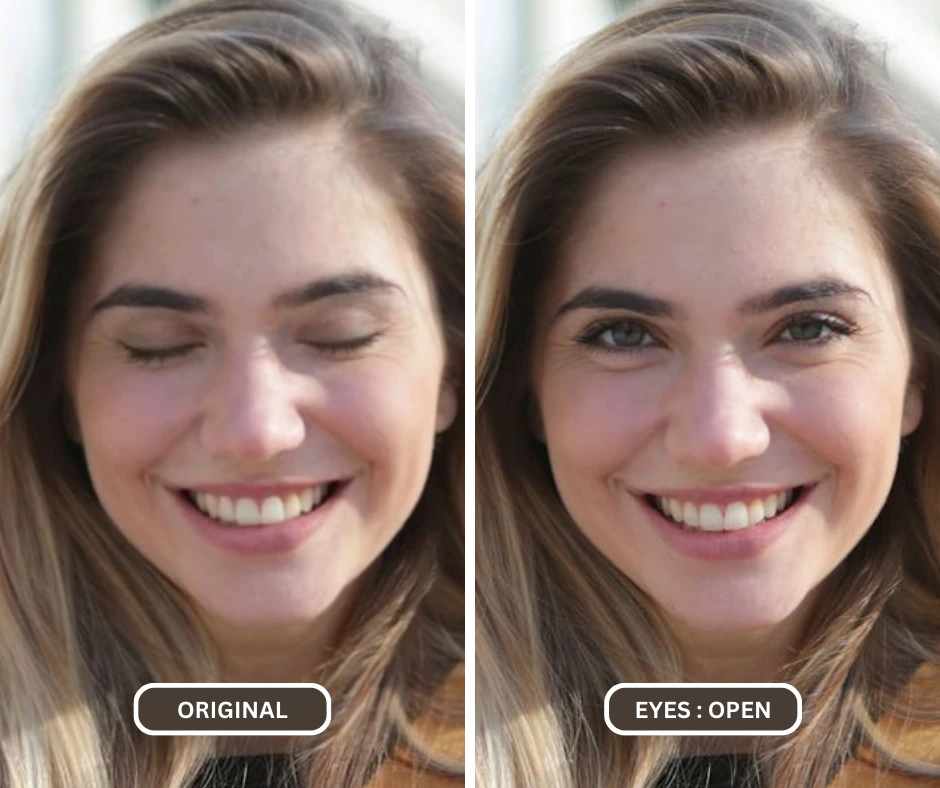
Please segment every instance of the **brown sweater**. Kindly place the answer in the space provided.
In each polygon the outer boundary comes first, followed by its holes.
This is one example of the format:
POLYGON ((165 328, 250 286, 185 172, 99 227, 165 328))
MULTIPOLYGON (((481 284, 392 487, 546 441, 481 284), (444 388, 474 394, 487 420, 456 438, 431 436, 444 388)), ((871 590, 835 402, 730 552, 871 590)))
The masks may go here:
MULTIPOLYGON (((940 788, 940 773, 935 777, 914 777, 892 770, 880 761, 870 748, 863 747, 856 756, 842 768, 828 788, 929 788, 940 788)), ((893 745, 897 745, 904 756, 926 762, 940 772, 940 719, 928 722, 907 721, 894 716, 878 721, 877 732, 893 745)), ((905 691, 910 696, 929 699, 928 703, 935 709, 940 708, 940 665, 924 665, 917 671, 905 691)))
MULTIPOLYGON (((464 778, 444 775, 422 767, 420 760, 413 753, 403 749, 398 752, 381 767, 366 788, 454 788, 465 784, 464 778)), ((463 717, 456 719, 445 717, 441 713, 431 710, 415 721, 415 730, 419 739, 426 748, 452 761, 463 763, 465 754, 465 729, 463 717)), ((432 707, 438 704, 441 708, 464 709, 464 667, 460 666, 451 675, 432 700, 432 707)))

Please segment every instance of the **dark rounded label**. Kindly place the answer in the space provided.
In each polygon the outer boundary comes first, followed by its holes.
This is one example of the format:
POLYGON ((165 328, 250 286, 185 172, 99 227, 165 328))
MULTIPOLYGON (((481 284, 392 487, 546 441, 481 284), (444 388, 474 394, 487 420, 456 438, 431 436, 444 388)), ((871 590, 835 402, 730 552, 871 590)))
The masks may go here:
POLYGON ((802 699, 795 687, 784 683, 729 683, 635 684, 617 684, 609 690, 605 699, 605 720, 610 730, 622 735, 785 735, 793 732, 800 725, 802 714, 802 699))
POLYGON ((327 728, 331 716, 331 699, 329 693, 319 684, 277 684, 225 683, 203 684, 166 683, 145 685, 138 690, 134 703, 134 720, 139 730, 151 735, 316 735, 327 728))

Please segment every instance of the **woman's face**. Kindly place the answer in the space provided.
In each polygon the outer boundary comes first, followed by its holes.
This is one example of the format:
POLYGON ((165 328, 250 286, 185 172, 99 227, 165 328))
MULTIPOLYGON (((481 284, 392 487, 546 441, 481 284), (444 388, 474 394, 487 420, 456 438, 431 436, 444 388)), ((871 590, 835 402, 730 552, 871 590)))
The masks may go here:
POLYGON ((823 170, 806 140, 796 132, 742 136, 693 148, 648 152, 613 165, 591 196, 540 299, 531 381, 554 478, 565 506, 584 534, 674 620, 686 627, 728 632, 759 629, 784 622, 863 537, 886 500, 896 469, 900 438, 917 427, 922 405, 918 388, 908 386, 911 358, 899 296, 883 254, 855 205, 823 170))
POLYGON ((228 143, 189 144, 158 154, 138 172, 99 244, 73 310, 68 382, 80 439, 95 489, 108 515, 132 545, 209 615, 231 628, 295 624, 314 619, 330 607, 391 541, 413 510, 426 481, 436 432, 448 427, 455 413, 455 392, 441 383, 446 355, 431 285, 410 233, 385 193, 355 164, 350 148, 332 127, 311 125, 262 131, 228 143))

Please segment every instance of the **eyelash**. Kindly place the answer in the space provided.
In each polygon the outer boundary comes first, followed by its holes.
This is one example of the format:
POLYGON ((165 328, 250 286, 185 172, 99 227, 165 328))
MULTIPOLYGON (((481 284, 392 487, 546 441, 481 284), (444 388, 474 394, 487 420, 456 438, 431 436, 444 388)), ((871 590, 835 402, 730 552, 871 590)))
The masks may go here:
POLYGON ((125 351, 130 362, 143 366, 153 366, 158 367, 175 358, 181 357, 200 346, 195 344, 189 344, 165 348, 141 348, 132 346, 122 342, 121 345, 125 351))
MULTIPOLYGON (((591 323, 576 339, 577 343, 606 353, 623 354, 634 354, 662 344, 650 330, 641 321, 630 318, 607 318, 591 323), (600 338, 608 331, 624 326, 642 329, 645 335, 654 339, 654 343, 620 347, 601 342, 600 338)), ((789 316, 774 336, 778 338, 786 331, 801 323, 815 321, 831 333, 822 337, 808 340, 789 339, 781 341, 785 344, 794 344, 806 347, 820 347, 842 338, 856 333, 857 328, 846 320, 830 313, 808 312, 789 316)))
POLYGON ((374 333, 347 340, 315 343, 312 342, 304 343, 320 351, 335 355, 341 355, 365 348, 373 344, 381 336, 382 332, 374 332, 374 333))
MULTIPOLYGON (((184 356, 201 346, 197 344, 188 344, 165 348, 141 348, 132 346, 125 343, 120 343, 127 355, 128 359, 131 363, 147 367, 159 367, 172 360, 184 356)), ((380 337, 381 331, 368 335, 348 340, 332 342, 305 342, 304 344, 326 354, 340 356, 351 353, 369 346, 380 337)))

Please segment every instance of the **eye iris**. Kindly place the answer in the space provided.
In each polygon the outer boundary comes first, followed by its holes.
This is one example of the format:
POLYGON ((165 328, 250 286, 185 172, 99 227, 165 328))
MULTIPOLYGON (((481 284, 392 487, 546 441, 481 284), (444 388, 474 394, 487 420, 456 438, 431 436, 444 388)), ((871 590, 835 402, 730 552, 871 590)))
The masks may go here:
POLYGON ((609 328, 607 332, 611 344, 618 346, 634 346, 641 345, 646 332, 640 326, 633 324, 624 324, 609 328))
POLYGON ((821 321, 814 319, 805 319, 793 323, 790 327, 790 332, 792 337, 797 340, 812 340, 820 338, 825 328, 821 321))

